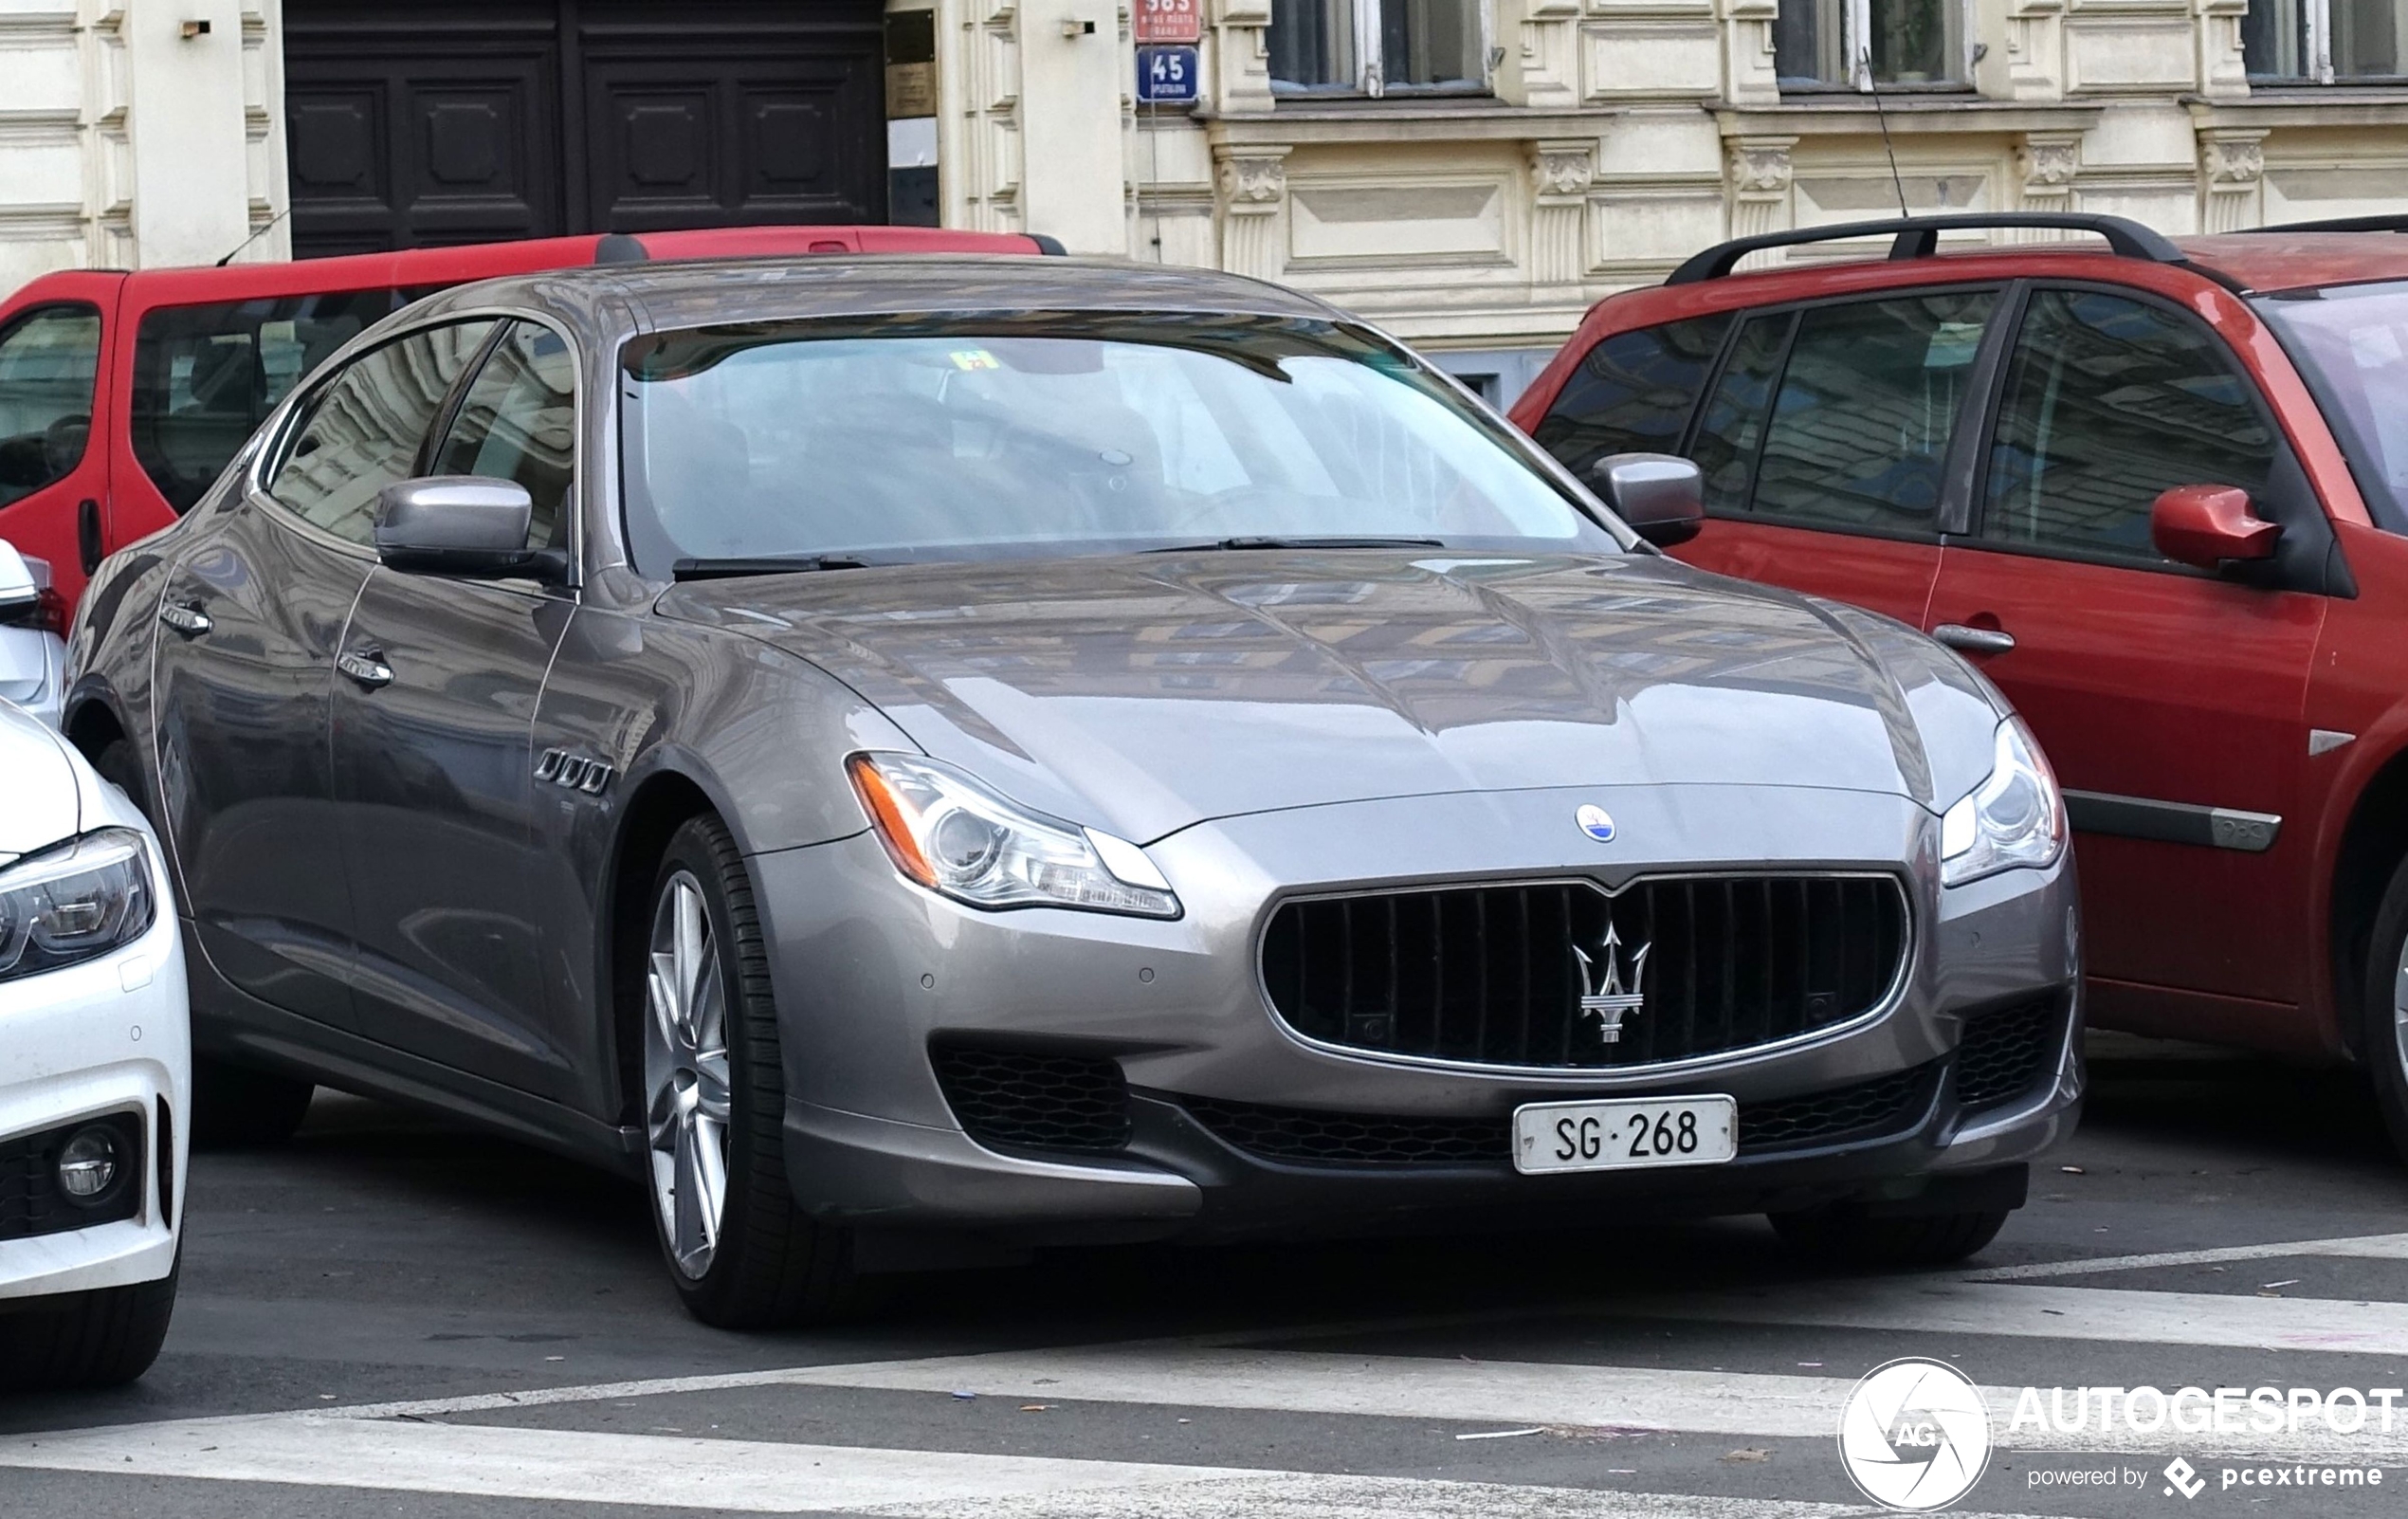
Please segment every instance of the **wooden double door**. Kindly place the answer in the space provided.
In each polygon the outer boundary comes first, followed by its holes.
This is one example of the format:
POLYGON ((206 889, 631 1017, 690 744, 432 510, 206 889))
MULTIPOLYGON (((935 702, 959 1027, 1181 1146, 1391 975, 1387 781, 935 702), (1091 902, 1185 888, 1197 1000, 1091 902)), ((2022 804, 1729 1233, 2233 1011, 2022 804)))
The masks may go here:
POLYGON ((759 223, 882 222, 887 218, 880 0, 285 0, 286 122, 297 257, 609 230, 634 231, 759 223))

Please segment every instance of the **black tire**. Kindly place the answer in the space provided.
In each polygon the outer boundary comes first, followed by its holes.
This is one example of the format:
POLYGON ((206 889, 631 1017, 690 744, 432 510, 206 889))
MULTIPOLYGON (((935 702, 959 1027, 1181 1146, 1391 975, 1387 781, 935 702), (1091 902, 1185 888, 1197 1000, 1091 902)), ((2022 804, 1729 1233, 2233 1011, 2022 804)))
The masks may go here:
POLYGON ((288 1142, 306 1117, 316 1088, 310 1081, 230 1063, 216 1057, 195 1055, 193 1062, 193 1104, 192 1142, 195 1148, 223 1149, 275 1146, 288 1142))
POLYGON ((2368 943, 2366 979, 2362 996, 2361 1051, 2386 1127, 2397 1151, 2408 1160, 2408 1012, 2403 1012, 2402 961, 2408 955, 2408 859, 2395 872, 2378 908, 2368 943))
POLYGON ((16 1390, 94 1388, 119 1385, 137 1379, 154 1363, 169 1329, 180 1273, 180 1253, 169 1274, 155 1282, 60 1295, 0 1316, 0 1389, 16 1390))
MULTIPOLYGON (((704 814, 681 825, 668 843, 628 952, 636 1048, 643 1047, 643 1020, 650 1016, 645 990, 650 928, 673 882, 684 875, 699 885, 717 958, 725 1009, 729 1112, 725 1134, 725 1198, 708 1268, 696 1277, 680 1265, 655 1182, 646 1182, 666 1266, 687 1310, 703 1323, 728 1329, 774 1328, 854 1314, 865 1302, 851 1266, 851 1232, 812 1219, 801 1208, 787 1172, 782 1124, 785 1103, 781 1043, 768 957, 748 872, 731 834, 718 818, 704 814)), ((639 1057, 634 1070, 638 1115, 646 1112, 645 1071, 639 1057)))
POLYGON ((1827 1263, 1863 1269, 1916 1269, 1950 1266, 1982 1250, 1998 1235, 2009 1216, 2008 1210, 1979 1211, 1915 1217, 1870 1217, 1855 1205, 1839 1203, 1800 1211, 1769 1215, 1775 1232, 1794 1249, 1827 1263))

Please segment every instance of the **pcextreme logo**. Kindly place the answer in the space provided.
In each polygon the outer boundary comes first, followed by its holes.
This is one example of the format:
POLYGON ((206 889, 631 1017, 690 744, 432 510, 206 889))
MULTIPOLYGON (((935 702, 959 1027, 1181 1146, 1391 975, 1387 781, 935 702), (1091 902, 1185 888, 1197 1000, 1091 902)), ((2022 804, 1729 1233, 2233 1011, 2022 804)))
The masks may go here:
POLYGON ((1976 1384, 1951 1365, 1931 1360, 1902 1358, 1878 1366, 1854 1384, 1843 1406, 1838 1436, 1839 1455, 1852 1480, 1870 1500, 1893 1510, 1917 1513, 1943 1509, 1968 1493, 1979 1479, 1991 1452, 1989 1411, 1976 1384))

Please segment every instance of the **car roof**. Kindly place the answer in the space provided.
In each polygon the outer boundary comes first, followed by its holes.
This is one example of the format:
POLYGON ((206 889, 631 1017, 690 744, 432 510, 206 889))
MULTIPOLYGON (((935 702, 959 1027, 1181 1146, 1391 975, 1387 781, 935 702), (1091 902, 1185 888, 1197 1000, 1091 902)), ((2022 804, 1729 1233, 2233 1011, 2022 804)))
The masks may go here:
POLYGON ((608 326, 614 300, 636 308, 647 329, 921 312, 1026 312, 1073 310, 1212 315, 1240 314, 1325 321, 1343 315, 1323 302, 1264 282, 1216 271, 1106 259, 927 255, 819 256, 679 262, 563 269, 454 287, 412 309, 420 314, 483 306, 530 304, 573 310, 588 321, 608 326))
POLYGON ((2279 229, 2180 239, 2176 243, 2196 264, 2223 275, 2246 290, 2261 293, 2344 284, 2408 278, 2408 233, 2386 231, 2286 231, 2279 229))

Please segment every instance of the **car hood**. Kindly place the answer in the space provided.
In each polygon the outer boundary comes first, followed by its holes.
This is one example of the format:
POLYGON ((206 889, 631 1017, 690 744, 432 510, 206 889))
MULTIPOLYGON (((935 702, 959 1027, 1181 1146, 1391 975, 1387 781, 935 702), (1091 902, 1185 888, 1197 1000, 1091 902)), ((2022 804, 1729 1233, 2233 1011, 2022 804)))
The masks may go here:
POLYGON ((750 633, 813 663, 875 705, 930 755, 960 765, 1023 803, 1147 842, 1206 818, 1389 796, 1605 784, 1734 784, 1880 792, 1935 805, 1935 760, 1922 734, 1936 723, 1961 729, 1939 766, 1950 798, 1981 778, 1997 717, 1977 677, 1906 629, 1784 592, 1719 578, 1655 556, 1519 558, 1433 551, 1256 551, 877 568, 686 583, 662 597, 660 613, 750 633), (1903 661, 1883 640, 1940 656, 1903 661))
POLYGON ((79 830, 83 801, 78 769, 61 741, 44 724, 9 702, 0 701, 0 796, 7 797, 0 809, 0 864, 73 836, 79 830))

